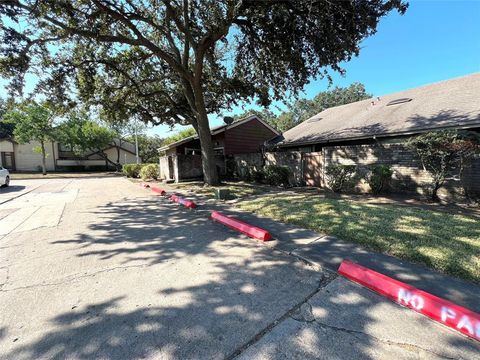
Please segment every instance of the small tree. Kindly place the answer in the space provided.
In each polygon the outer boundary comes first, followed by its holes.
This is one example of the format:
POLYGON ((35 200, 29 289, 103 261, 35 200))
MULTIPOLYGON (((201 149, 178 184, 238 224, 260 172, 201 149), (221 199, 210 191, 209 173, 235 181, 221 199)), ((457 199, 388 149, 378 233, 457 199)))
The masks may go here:
MULTIPOLYGON (((151 136, 142 134, 138 136, 139 155, 142 159, 144 163, 159 163, 159 153, 158 149, 164 145, 164 139, 156 135, 151 136)), ((134 142, 135 140, 133 136, 129 136, 131 137, 127 138, 130 142, 134 142)))
POLYGON ((86 114, 81 112, 71 112, 66 121, 57 127, 57 137, 64 145, 69 145, 73 152, 79 155, 83 155, 89 152, 96 152, 108 163, 114 166, 118 169, 118 164, 110 159, 108 157, 104 152, 105 148, 112 144, 115 138, 116 134, 113 130, 106 128, 95 122, 88 119, 86 114))
POLYGON ((366 175, 365 179, 369 185, 371 190, 375 194, 379 194, 385 191, 389 188, 391 180, 393 173, 393 171, 389 165, 379 164, 370 166, 368 173, 366 175))
POLYGON ((442 130, 427 133, 420 135, 409 140, 408 144, 418 155, 425 170, 429 172, 433 179, 430 193, 432 201, 438 201, 438 191, 448 179, 457 177, 461 179, 465 169, 476 153, 480 152, 479 139, 477 134, 472 132, 453 130, 442 130))
POLYGON ((332 191, 337 193, 342 191, 349 190, 354 187, 357 180, 356 172, 357 170, 355 165, 339 165, 331 164, 326 167, 325 175, 328 185, 332 191))
POLYGON ((58 115, 47 103, 28 102, 20 105, 13 110, 7 112, 4 116, 4 121, 15 126, 13 133, 15 139, 18 143, 23 144, 33 141, 37 141, 40 145, 33 150, 42 155, 42 173, 46 176, 46 160, 47 154, 45 146, 47 142, 55 140, 54 118, 58 115))

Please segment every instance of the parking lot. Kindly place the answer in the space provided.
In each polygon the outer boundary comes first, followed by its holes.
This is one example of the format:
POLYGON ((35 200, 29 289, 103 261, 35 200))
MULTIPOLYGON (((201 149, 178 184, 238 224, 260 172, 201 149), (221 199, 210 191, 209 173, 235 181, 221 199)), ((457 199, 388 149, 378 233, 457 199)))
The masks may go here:
POLYGON ((458 358, 473 359, 480 350, 478 343, 344 279, 331 272, 312 267, 297 258, 278 251, 211 221, 203 212, 186 210, 122 178, 93 178, 83 179, 27 180, 12 182, 12 188, 0 194, 0 359, 41 359, 45 358, 92 359, 133 359, 144 358, 167 359, 218 359, 238 357, 244 359, 366 358, 458 358))

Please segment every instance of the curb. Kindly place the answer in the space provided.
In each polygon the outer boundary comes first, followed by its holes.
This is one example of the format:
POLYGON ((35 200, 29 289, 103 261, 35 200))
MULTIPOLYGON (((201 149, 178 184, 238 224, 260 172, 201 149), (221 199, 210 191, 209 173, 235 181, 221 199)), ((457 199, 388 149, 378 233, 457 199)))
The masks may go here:
POLYGON ((267 231, 263 229, 256 227, 241 221, 227 216, 220 213, 216 211, 213 211, 210 216, 212 220, 219 222, 233 229, 243 233, 250 237, 263 241, 267 241, 273 238, 271 234, 267 231))
POLYGON ((401 305, 409 308, 415 311, 480 342, 480 315, 470 310, 404 283, 365 267, 347 260, 343 260, 337 272, 350 280, 368 288, 392 300, 401 305))

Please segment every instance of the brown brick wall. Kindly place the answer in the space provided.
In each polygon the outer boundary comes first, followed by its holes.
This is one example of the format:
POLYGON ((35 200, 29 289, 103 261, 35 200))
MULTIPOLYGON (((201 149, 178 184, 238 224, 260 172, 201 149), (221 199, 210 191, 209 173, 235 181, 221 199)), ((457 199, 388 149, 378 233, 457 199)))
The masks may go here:
MULTIPOLYGON (((426 189, 431 183, 431 177, 429 173, 423 169, 422 165, 415 153, 403 144, 384 144, 382 145, 361 145, 347 146, 327 147, 323 148, 325 167, 329 164, 348 164, 357 165, 360 171, 366 170, 367 166, 375 164, 387 164, 391 166, 394 171, 392 185, 392 190, 402 192, 415 192, 424 194, 426 189)), ((471 168, 467 169, 464 176, 464 181, 466 186, 471 192, 480 193, 480 157, 473 161, 471 168)), ((440 190, 439 194, 445 198, 456 198, 463 196, 463 188, 460 181, 453 180, 449 180, 444 187, 440 190)), ((368 185, 362 180, 357 186, 357 190, 361 192, 365 192, 369 190, 368 185)))
MULTIPOLYGON (((254 157, 242 154, 234 156, 236 166, 258 168, 262 161, 265 165, 274 164, 288 166, 293 174, 291 181, 292 185, 304 185, 306 177, 309 183, 323 183, 322 179, 316 182, 312 175, 323 178, 325 167, 331 164, 357 165, 360 173, 365 172, 368 166, 376 164, 389 164, 394 171, 392 185, 392 192, 412 192, 424 194, 431 183, 431 177, 428 172, 424 170, 421 163, 414 152, 409 149, 403 144, 398 144, 364 145, 336 146, 324 147, 321 152, 314 153, 323 158, 319 161, 312 162, 307 159, 310 153, 302 153, 297 151, 265 153, 263 157, 259 154, 254 157), (304 167, 314 163, 322 168, 310 171, 304 167)), ((480 196, 480 157, 477 157, 465 172, 463 182, 469 193, 480 196)), ((453 200, 463 198, 463 187, 461 182, 457 180, 449 180, 439 193, 442 198, 453 200)), ((362 179, 357 185, 356 190, 360 192, 369 192, 369 185, 362 179)))

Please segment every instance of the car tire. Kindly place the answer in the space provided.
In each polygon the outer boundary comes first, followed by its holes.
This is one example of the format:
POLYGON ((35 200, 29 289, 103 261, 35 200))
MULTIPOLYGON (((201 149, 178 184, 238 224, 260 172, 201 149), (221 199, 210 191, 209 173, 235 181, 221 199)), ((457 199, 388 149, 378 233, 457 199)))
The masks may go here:
POLYGON ((5 182, 4 186, 7 187, 9 186, 10 182, 10 178, 8 175, 5 180, 5 182))

